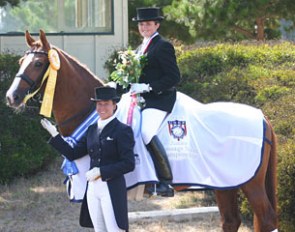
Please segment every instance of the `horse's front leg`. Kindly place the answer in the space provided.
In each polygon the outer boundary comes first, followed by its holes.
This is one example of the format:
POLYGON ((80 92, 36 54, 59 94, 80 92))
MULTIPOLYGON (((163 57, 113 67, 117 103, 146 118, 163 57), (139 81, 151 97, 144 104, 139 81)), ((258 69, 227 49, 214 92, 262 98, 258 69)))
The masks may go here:
POLYGON ((241 220, 238 205, 237 199, 237 195, 238 189, 234 189, 232 190, 215 190, 216 198, 220 213, 221 216, 222 228, 224 232, 237 232, 239 227, 241 223, 241 220))

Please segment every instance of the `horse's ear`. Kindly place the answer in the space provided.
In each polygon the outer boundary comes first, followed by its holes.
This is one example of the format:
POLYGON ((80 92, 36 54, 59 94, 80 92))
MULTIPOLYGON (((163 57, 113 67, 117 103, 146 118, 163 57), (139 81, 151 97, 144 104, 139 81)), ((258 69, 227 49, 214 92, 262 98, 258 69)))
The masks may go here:
POLYGON ((46 50, 50 50, 50 45, 47 40, 45 33, 43 30, 40 30, 40 35, 39 33, 40 40, 42 44, 44 49, 46 50))
POLYGON ((32 47, 34 42, 35 42, 35 39, 33 39, 27 29, 25 33, 26 42, 29 47, 32 47))

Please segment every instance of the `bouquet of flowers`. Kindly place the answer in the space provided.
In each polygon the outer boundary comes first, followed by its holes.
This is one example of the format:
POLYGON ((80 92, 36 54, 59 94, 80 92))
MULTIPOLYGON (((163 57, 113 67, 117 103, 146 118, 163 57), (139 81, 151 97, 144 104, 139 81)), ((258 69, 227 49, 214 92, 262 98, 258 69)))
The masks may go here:
POLYGON ((118 56, 119 57, 114 60, 115 71, 112 72, 110 76, 111 79, 124 88, 128 88, 129 84, 135 83, 138 83, 138 81, 143 69, 147 62, 147 58, 145 54, 140 56, 134 52, 134 51, 129 48, 127 50, 118 52, 118 56))

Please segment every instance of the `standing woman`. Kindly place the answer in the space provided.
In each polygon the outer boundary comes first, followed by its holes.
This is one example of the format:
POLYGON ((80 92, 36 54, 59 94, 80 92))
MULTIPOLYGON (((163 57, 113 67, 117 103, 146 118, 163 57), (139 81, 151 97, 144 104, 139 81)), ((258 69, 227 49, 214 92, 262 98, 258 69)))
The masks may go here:
POLYGON ((124 175, 125 174, 134 170, 135 164, 133 149, 134 143, 133 131, 130 127, 120 122, 113 114, 116 109, 117 103, 120 99, 116 95, 116 89, 109 87, 99 87, 95 89, 95 98, 90 99, 96 102, 96 109, 100 117, 97 123, 90 126, 84 136, 73 149, 66 141, 64 141, 57 131, 56 127, 51 124, 48 120, 42 118, 41 124, 53 137, 48 141, 53 147, 71 161, 82 157, 88 154, 90 155, 90 169, 86 174, 88 183, 85 195, 82 203, 80 215, 80 225, 83 227, 94 227, 95 232, 111 232, 128 231, 128 222, 127 193, 124 175))
MULTIPOLYGON (((137 54, 141 55, 145 54, 147 57, 147 64, 142 71, 142 74, 139 79, 139 83, 132 84, 131 89, 131 94, 135 94, 140 93, 145 100, 146 104, 142 111, 142 127, 141 132, 145 143, 152 157, 154 163, 158 178, 160 182, 156 187, 156 192, 162 196, 174 196, 174 191, 171 185, 173 179, 171 170, 165 150, 157 136, 158 129, 166 116, 172 111, 176 98, 176 86, 180 80, 180 72, 176 62, 175 50, 172 44, 161 37, 158 32, 160 24, 164 17, 160 15, 160 8, 154 7, 149 8, 137 8, 137 17, 132 19, 138 23, 138 29, 140 34, 143 38, 143 42, 137 49, 137 54)), ((147 190, 151 193, 155 190, 152 189, 147 190)))

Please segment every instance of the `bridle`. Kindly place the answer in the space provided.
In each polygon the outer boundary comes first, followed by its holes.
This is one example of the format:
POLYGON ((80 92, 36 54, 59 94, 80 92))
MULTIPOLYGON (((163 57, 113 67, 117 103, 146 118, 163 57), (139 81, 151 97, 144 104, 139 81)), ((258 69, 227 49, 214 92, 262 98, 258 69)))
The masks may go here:
MULTIPOLYGON (((46 79, 47 73, 49 69, 50 62, 48 61, 40 74, 36 80, 37 81, 32 80, 29 76, 24 73, 18 73, 15 77, 19 78, 24 81, 29 85, 29 89, 27 90, 26 95, 24 102, 25 102, 30 98, 34 96, 41 88, 46 79), (38 89, 37 87, 37 83, 39 82, 41 81, 40 87, 38 89)), ((80 112, 57 124, 58 127, 63 127, 71 122, 75 119, 82 116, 86 117, 91 113, 92 113, 95 108, 95 104, 92 104, 86 108, 81 112, 80 112)), ((48 53, 44 51, 31 51, 31 50, 26 52, 26 55, 33 54, 37 54, 44 55, 48 58, 48 53)))
MULTIPOLYGON (((40 89, 41 88, 44 81, 43 80, 39 88, 37 90, 37 84, 45 75, 46 71, 47 72, 50 62, 49 64, 49 59, 48 61, 43 69, 41 73, 36 80, 37 81, 32 80, 29 76, 24 73, 18 73, 16 74, 16 78, 19 78, 24 81, 29 85, 29 89, 27 90, 26 95, 32 95, 32 96, 36 94, 40 89)), ((26 55, 33 54, 39 54, 44 55, 47 57, 48 57, 48 53, 44 51, 28 51, 27 50, 26 55)))

